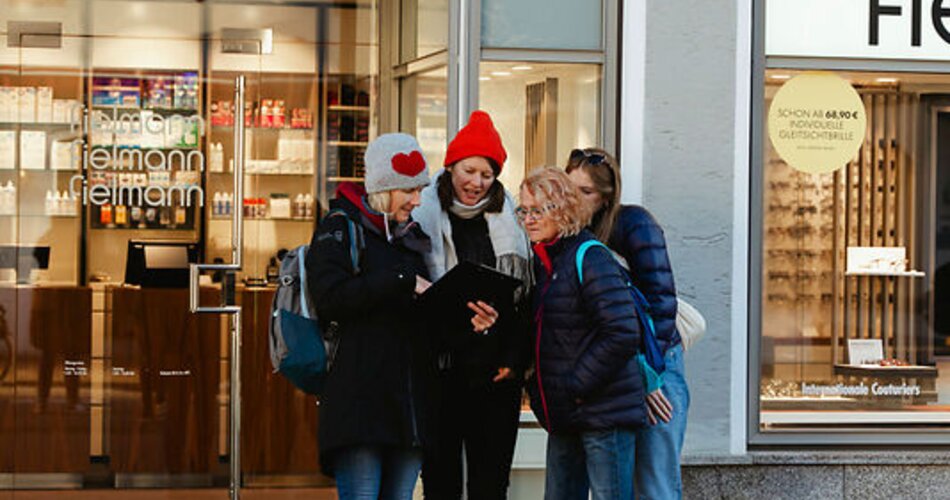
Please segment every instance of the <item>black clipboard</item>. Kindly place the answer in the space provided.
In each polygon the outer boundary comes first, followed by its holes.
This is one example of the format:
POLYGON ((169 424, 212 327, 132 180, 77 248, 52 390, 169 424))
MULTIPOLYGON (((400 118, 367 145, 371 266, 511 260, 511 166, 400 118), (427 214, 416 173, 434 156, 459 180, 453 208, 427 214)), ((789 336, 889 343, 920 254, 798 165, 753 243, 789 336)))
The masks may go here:
POLYGON ((491 305, 498 311, 512 310, 514 302, 514 292, 521 285, 521 281, 487 266, 462 261, 437 281, 418 298, 420 304, 427 315, 448 327, 471 329, 471 319, 474 315, 473 311, 467 307, 467 303, 480 300, 491 305))

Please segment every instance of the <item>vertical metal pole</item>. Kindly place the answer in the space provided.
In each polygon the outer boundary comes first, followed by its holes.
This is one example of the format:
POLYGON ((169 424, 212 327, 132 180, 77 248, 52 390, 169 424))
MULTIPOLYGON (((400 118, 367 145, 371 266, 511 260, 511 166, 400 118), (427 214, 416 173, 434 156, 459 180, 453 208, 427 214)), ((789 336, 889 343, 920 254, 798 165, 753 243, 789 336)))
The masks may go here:
POLYGON ((230 386, 230 430, 229 434, 230 442, 230 499, 235 500, 240 499, 241 477, 241 386, 241 349, 242 315, 240 309, 235 313, 230 315, 231 342, 230 357, 231 361, 230 386))
MULTIPOLYGON (((241 473, 241 337, 242 317, 240 308, 230 316, 231 347, 230 352, 230 427, 229 431, 230 447, 230 499, 235 500, 240 499, 241 473)), ((245 76, 237 76, 235 83, 235 106, 239 114, 234 124, 234 170, 233 174, 234 214, 232 221, 232 265, 238 268, 242 267, 243 247, 243 193, 245 154, 245 76)))
MULTIPOLYGON (((241 357, 242 311, 240 306, 225 304, 218 307, 200 306, 199 279, 202 271, 214 271, 237 272, 241 270, 243 259, 243 193, 245 157, 244 152, 244 135, 245 131, 244 116, 245 76, 238 76, 235 81, 235 105, 240 114, 234 125, 234 161, 233 184, 235 203, 232 230, 232 264, 194 264, 190 265, 189 284, 189 308, 192 313, 228 314, 229 318, 230 344, 229 425, 229 443, 230 457, 229 480, 229 495, 232 500, 240 499, 241 477, 241 357)), ((232 296, 233 281, 225 279, 222 292, 226 298, 232 296)))
POLYGON ((235 121, 233 130, 234 136, 234 148, 233 155, 234 161, 233 184, 233 191, 235 199, 233 204, 234 216, 232 220, 232 265, 240 268, 243 263, 243 207, 245 152, 245 76, 241 75, 235 79, 235 106, 239 115, 235 121))

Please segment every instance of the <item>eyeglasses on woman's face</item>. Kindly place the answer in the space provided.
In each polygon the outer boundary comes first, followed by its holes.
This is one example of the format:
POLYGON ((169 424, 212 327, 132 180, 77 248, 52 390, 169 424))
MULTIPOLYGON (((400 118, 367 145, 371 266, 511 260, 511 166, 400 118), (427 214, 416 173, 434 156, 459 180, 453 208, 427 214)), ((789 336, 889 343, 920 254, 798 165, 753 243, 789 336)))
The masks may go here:
POLYGON ((529 220, 536 221, 541 219, 550 209, 554 208, 552 204, 544 207, 532 207, 518 206, 515 210, 515 214, 519 220, 523 222, 529 220))

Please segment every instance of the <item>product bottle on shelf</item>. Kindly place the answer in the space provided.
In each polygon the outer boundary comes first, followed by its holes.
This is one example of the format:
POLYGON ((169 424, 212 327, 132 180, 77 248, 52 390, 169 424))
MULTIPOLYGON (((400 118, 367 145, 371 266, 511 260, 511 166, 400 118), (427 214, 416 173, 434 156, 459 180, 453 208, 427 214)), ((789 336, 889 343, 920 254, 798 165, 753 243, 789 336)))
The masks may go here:
POLYGON ((62 214, 62 209, 63 203, 62 196, 59 191, 55 191, 51 201, 51 210, 50 215, 57 216, 62 214))
POLYGON ((112 206, 108 204, 100 205, 100 224, 107 226, 112 225, 112 206))
POLYGON ((115 208, 115 223, 118 225, 126 225, 128 221, 127 220, 127 207, 124 205, 117 205, 115 208))
POLYGON ((277 284, 279 277, 279 268, 277 260, 275 257, 271 257, 268 265, 266 269, 266 279, 269 284, 277 284))
POLYGON ((304 217, 305 211, 303 207, 304 203, 304 199, 303 194, 298 194, 294 200, 292 214, 293 219, 300 219, 304 217))
POLYGON ((223 202, 220 192, 215 192, 213 196, 212 213, 212 217, 218 217, 222 215, 222 206, 223 202))
POLYGON ((49 216, 50 215, 54 215, 54 198, 52 192, 47 189, 45 199, 45 208, 44 213, 49 216))
POLYGON ((187 220, 187 214, 186 210, 184 206, 179 205, 175 209, 175 225, 182 225, 186 224, 187 220))
POLYGON ((75 197, 71 196, 65 189, 64 192, 64 197, 67 201, 67 211, 66 215, 77 216, 78 214, 77 206, 75 197))
POLYGON ((272 125, 272 107, 273 105, 271 99, 264 99, 262 101, 259 113, 260 119, 260 127, 265 128, 270 128, 272 125))
POLYGON ((144 224, 144 222, 142 219, 142 208, 138 206, 133 206, 130 211, 130 215, 133 226, 134 225, 140 226, 144 224))
POLYGON ((312 219, 314 214, 313 198, 311 194, 307 193, 304 198, 304 206, 305 210, 304 219, 312 219))

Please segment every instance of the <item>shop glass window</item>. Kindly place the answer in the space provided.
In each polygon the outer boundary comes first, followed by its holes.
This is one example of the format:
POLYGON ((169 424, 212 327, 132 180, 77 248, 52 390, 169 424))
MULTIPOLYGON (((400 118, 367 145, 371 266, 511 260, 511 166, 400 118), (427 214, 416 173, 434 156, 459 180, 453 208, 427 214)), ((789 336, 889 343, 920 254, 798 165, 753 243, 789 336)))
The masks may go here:
MULTIPOLYGON (((832 173, 810 174, 795 170, 779 155, 769 137, 767 117, 775 92, 801 72, 770 68, 765 79, 762 221, 761 325, 759 422, 761 431, 869 431, 945 429, 950 421, 950 230, 950 79, 946 75, 872 72, 835 72, 856 90, 867 118, 866 132, 854 157, 832 173)), ((840 108, 839 115, 854 111, 840 108)))
POLYGON ((483 47, 498 48, 602 50, 603 0, 481 0, 482 16, 481 34, 483 47))
POLYGON ((508 152, 508 160, 500 178, 509 190, 516 192, 526 172, 536 167, 545 165, 564 166, 571 149, 599 145, 600 139, 601 66, 596 64, 561 64, 518 62, 483 62, 480 67, 479 86, 480 107, 491 115, 508 152))

